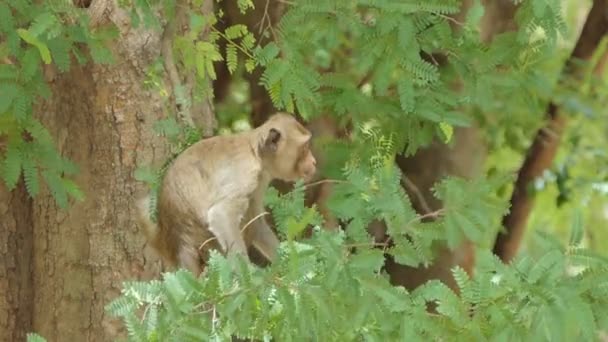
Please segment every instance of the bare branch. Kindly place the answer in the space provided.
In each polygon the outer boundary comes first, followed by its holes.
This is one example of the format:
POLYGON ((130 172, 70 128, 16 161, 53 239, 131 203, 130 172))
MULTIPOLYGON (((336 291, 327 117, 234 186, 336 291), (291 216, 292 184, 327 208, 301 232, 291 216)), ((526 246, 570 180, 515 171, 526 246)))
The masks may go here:
POLYGON ((430 207, 424 197, 424 196, 417 186, 404 174, 402 172, 401 176, 401 180, 404 186, 412 192, 416 198, 421 208, 425 214, 431 213, 432 211, 430 207))

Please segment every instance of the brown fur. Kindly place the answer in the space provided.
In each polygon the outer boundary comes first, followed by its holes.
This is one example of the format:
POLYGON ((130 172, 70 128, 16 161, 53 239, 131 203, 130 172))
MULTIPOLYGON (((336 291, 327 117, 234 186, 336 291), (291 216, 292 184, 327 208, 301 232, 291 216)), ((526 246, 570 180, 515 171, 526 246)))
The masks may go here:
POLYGON ((264 211, 263 196, 271 179, 294 181, 300 178, 309 179, 316 171, 316 161, 309 148, 311 133, 288 114, 279 113, 272 116, 261 126, 252 130, 228 136, 218 136, 202 140, 191 146, 176 158, 165 174, 158 197, 158 226, 151 223, 146 207, 146 198, 139 200, 139 218, 153 247, 170 267, 184 267, 198 275, 201 271, 209 249, 213 248, 225 253, 231 252, 247 256, 247 249, 252 245, 270 261, 275 258, 278 239, 263 217, 255 219, 242 235, 242 226, 264 211), (203 249, 198 248, 207 241, 203 249))

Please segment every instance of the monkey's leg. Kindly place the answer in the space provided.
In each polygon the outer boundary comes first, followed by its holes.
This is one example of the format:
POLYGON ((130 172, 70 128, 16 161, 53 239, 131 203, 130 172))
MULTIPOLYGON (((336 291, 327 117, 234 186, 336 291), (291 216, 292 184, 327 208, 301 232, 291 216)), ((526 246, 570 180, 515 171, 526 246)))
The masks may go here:
POLYGON ((247 209, 248 203, 246 199, 233 199, 226 199, 212 206, 209 210, 207 216, 208 216, 209 230, 215 237, 226 254, 232 254, 230 253, 240 254, 248 260, 247 248, 241 233, 239 225, 242 218, 247 209))
POLYGON ((264 217, 258 217, 260 213, 264 213, 264 208, 262 198, 261 196, 254 196, 251 201, 247 213, 247 218, 250 219, 258 218, 253 221, 251 225, 250 230, 246 232, 247 239, 268 261, 273 262, 276 258, 277 250, 279 245, 279 241, 275 233, 268 225, 264 217))
POLYGON ((276 235, 264 220, 262 217, 260 221, 254 224, 252 235, 252 243, 255 248, 267 259, 272 263, 276 258, 277 250, 280 243, 276 235))
POLYGON ((199 276, 202 271, 201 266, 199 262, 198 251, 194 248, 190 247, 182 246, 179 251, 178 260, 180 267, 183 267, 187 269, 197 277, 199 276))

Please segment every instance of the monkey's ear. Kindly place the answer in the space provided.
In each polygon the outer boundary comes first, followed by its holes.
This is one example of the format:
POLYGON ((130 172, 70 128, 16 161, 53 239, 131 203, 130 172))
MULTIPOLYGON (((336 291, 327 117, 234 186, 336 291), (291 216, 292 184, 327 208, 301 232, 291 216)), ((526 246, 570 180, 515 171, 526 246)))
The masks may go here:
POLYGON ((278 144, 281 138, 281 134, 278 130, 274 128, 270 128, 263 144, 263 146, 264 150, 273 152, 277 150, 278 146, 278 144))

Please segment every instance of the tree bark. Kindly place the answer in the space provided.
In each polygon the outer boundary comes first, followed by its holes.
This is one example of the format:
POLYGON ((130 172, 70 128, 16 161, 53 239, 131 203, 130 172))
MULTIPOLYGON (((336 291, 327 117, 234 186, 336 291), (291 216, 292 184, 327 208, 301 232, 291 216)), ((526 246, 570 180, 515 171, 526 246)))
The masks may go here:
POLYGON ((32 271, 33 283, 33 330, 51 341, 111 341, 124 334, 121 322, 105 315, 104 306, 118 295, 124 281, 157 277, 157 258, 148 250, 144 251, 145 239, 134 223, 135 209, 133 196, 139 186, 132 176, 137 165, 163 162, 166 151, 163 141, 154 135, 151 128, 154 121, 163 118, 161 95, 142 89, 146 65, 159 56, 161 32, 131 28, 128 14, 120 10, 114 2, 106 2, 105 14, 110 16, 98 19, 101 23, 111 21, 119 28, 121 35, 111 48, 117 63, 107 66, 98 65, 74 66, 68 73, 51 75, 49 80, 53 93, 52 99, 40 106, 38 115, 54 137, 59 151, 79 166, 80 172, 75 179, 86 196, 84 201, 75 203, 66 211, 58 208, 48 190, 44 189, 33 201, 32 218, 34 251, 32 271))
MULTIPOLYGON (((504 232, 498 233, 493 252, 505 262, 509 262, 516 255, 526 228, 528 218, 533 206, 533 198, 528 191, 528 186, 546 170, 551 167, 566 123, 566 119, 555 103, 551 102, 548 106, 546 114, 546 125, 538 131, 522 165, 518 173, 511 199, 511 210, 503 219, 504 232)), ((576 60, 589 60, 602 39, 608 32, 608 0, 595 0, 593 4, 576 45, 570 56, 562 73, 564 77, 575 76, 578 69, 575 65, 576 60)))
POLYGON ((0 261, 0 294, 0 341, 23 341, 27 332, 31 331, 32 323, 32 314, 34 299, 34 293, 31 282, 32 276, 32 247, 33 241, 31 211, 32 200, 27 194, 24 184, 20 181, 16 189, 10 192, 0 181, 0 261))

